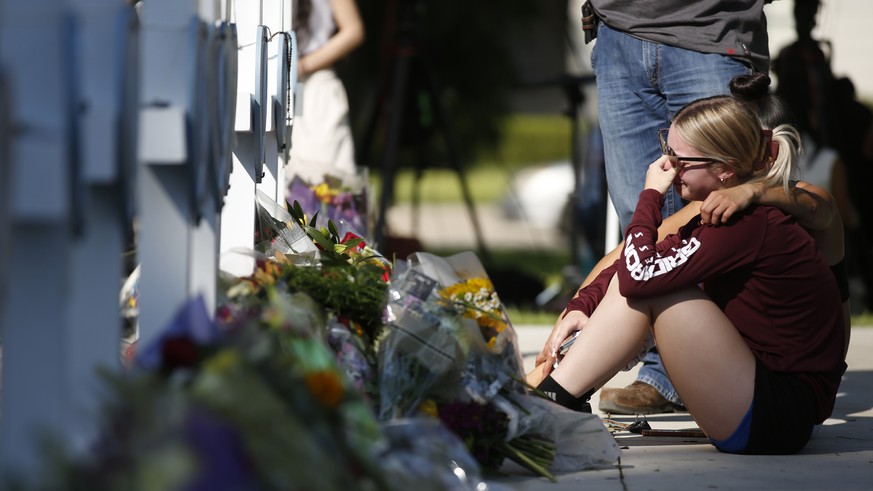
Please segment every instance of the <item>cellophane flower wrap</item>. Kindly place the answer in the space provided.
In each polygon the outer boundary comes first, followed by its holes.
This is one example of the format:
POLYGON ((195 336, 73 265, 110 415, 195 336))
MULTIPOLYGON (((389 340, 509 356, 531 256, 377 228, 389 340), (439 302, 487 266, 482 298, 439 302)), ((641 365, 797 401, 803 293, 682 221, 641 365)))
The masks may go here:
POLYGON ((587 468, 614 462, 619 450, 597 416, 569 411, 532 393, 523 382, 522 363, 515 331, 486 271, 474 253, 466 252, 445 258, 426 253, 414 253, 406 263, 396 265, 387 309, 388 333, 379 346, 381 418, 429 414, 438 419, 462 439, 484 469, 497 469, 508 459, 537 474, 554 480, 553 471, 587 468))
POLYGON ((264 193, 258 189, 257 193, 254 250, 268 257, 275 257, 277 253, 287 255, 296 255, 299 263, 316 264, 319 258, 319 252, 303 226, 282 206, 273 200, 264 193))
POLYGON ((459 437, 484 468, 498 469, 507 457, 542 475, 554 479, 548 470, 554 445, 541 439, 527 450, 515 451, 508 442, 516 439, 518 409, 508 395, 522 396, 525 392, 516 335, 482 265, 471 251, 447 258, 417 252, 405 263, 397 264, 392 280, 386 318, 389 328, 379 347, 380 391, 381 402, 379 415, 381 419, 429 415, 439 420, 459 437), (535 448, 539 457, 530 457, 535 448))
POLYGON ((68 453, 59 443, 50 456, 51 467, 41 472, 40 482, 7 480, 9 491, 69 491, 160 490, 180 491, 347 490, 400 491, 408 489, 481 491, 489 488, 481 479, 478 467, 456 436, 434 430, 428 421, 395 421, 383 426, 349 380, 322 338, 324 315, 320 306, 305 294, 284 292, 275 285, 262 285, 256 302, 248 287, 229 294, 216 321, 211 320, 201 298, 185 306, 163 333, 139 351, 130 372, 106 375, 107 385, 99 437, 83 459, 82 452, 68 453))
MULTIPOLYGON (((374 351, 384 328, 383 312, 387 300, 388 282, 391 265, 360 238, 347 234, 342 238, 331 220, 326 227, 307 226, 296 202, 291 211, 292 216, 306 229, 320 253, 318 267, 300 266, 291 258, 278 253, 271 260, 259 262, 255 274, 241 282, 230 291, 235 307, 264 303, 258 299, 271 292, 295 292, 293 301, 275 303, 273 309, 288 311, 279 318, 302 319, 302 324, 319 326, 316 330, 325 333, 325 339, 350 387, 359 393, 372 412, 381 394, 374 351), (300 311, 308 302, 319 308, 304 308, 305 315, 300 311)), ((408 448, 408 435, 422 435, 427 423, 411 419, 400 425, 409 431, 399 431, 393 419, 390 428, 383 429, 387 439, 387 445, 379 458, 380 464, 391 477, 391 489, 405 489, 412 485, 422 487, 421 480, 425 479, 434 490, 441 489, 475 490, 487 488, 478 476, 479 468, 466 451, 458 453, 458 440, 432 432, 433 439, 427 444, 408 448), (410 429, 422 425, 418 430, 410 429)), ((223 310, 226 315, 233 316, 232 310, 223 310)))

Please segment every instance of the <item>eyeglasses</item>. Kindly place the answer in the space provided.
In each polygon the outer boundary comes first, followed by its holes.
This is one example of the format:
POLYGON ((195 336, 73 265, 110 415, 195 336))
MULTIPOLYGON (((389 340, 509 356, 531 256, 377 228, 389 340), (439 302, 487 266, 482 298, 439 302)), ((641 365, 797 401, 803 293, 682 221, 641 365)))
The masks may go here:
POLYGON ((717 162, 717 160, 709 157, 692 157, 678 156, 671 147, 667 145, 668 128, 658 130, 660 149, 661 147, 662 154, 668 156, 680 169, 685 168, 689 169, 693 168, 704 167, 699 165, 695 166, 689 166, 683 165, 683 162, 689 162, 712 163, 717 162))

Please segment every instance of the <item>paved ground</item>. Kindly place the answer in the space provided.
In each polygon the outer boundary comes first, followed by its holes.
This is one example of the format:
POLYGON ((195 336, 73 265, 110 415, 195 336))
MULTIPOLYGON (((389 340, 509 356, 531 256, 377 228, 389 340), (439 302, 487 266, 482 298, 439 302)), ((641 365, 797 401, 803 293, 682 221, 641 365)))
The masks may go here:
MULTIPOLYGON (((579 489, 632 491, 637 490, 696 490, 700 489, 743 490, 873 490, 873 326, 854 328, 848 359, 849 369, 844 377, 833 415, 817 432, 806 448, 799 454, 787 456, 740 456, 720 453, 705 440, 679 437, 645 437, 625 432, 614 434, 622 449, 620 465, 605 469, 584 471, 560 475, 556 485, 544 479, 531 477, 520 468, 512 475, 494 480, 494 484, 516 490, 575 490, 579 489)), ((532 366, 533 358, 541 348, 551 326, 522 326, 517 328, 521 350, 527 366, 532 366)), ((697 428, 688 414, 672 415, 647 416, 648 421, 653 428, 697 428)), ((622 387, 633 381, 636 370, 618 374, 607 386, 622 387)), ((635 417, 612 417, 625 422, 632 422, 635 417)), ((596 411, 598 397, 596 393, 591 402, 596 411)))

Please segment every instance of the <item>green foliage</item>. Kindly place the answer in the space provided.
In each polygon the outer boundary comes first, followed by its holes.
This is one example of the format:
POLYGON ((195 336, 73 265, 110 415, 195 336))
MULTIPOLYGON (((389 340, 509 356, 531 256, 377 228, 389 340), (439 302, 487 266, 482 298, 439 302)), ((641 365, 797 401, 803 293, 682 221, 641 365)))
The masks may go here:
POLYGON ((304 292, 319 304, 339 316, 354 320, 360 324, 370 340, 375 337, 382 328, 382 310, 386 301, 387 289, 386 283, 380 278, 384 271, 377 266, 368 264, 355 268, 343 268, 335 266, 311 267, 296 267, 288 268, 281 278, 290 291, 304 292))
POLYGON ((387 300, 387 285, 384 279, 391 266, 372 251, 365 249, 363 240, 358 237, 341 238, 334 221, 328 221, 327 229, 315 227, 317 212, 307 225, 301 205, 295 199, 288 213, 303 227, 319 249, 321 267, 290 267, 282 270, 279 277, 291 292, 304 292, 318 303, 338 316, 347 318, 359 323, 370 340, 375 338, 382 327, 382 311, 387 300))

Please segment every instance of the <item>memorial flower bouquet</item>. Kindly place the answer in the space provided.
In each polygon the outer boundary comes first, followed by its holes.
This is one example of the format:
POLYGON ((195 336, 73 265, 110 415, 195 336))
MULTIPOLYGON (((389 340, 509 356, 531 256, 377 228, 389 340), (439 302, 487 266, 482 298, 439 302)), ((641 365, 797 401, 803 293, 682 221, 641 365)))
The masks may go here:
POLYGON ((536 395, 524 384, 516 333, 483 268, 472 252, 444 258, 417 252, 407 262, 397 264, 390 284, 386 336, 379 342, 380 394, 380 419, 424 414, 438 419, 459 437, 484 468, 497 469, 508 459, 538 475, 554 480, 554 472, 614 462, 618 454, 617 447, 596 416, 572 412, 536 395))
POLYGON ((326 227, 316 227, 313 221, 307 223, 299 203, 294 202, 286 220, 303 231, 318 254, 316 262, 310 261, 311 255, 290 253, 274 250, 270 256, 258 259, 254 273, 227 289, 229 299, 223 315, 233 315, 233 309, 259 308, 270 288, 292 293, 304 293, 315 302, 323 316, 320 332, 334 352, 346 375, 367 400, 375 399, 377 389, 375 379, 376 364, 374 343, 384 327, 383 312, 386 301, 387 283, 391 265, 360 238, 350 233, 340 236, 334 222, 328 221, 326 227))
POLYGON ((446 259, 419 252, 411 259, 407 269, 397 272, 392 280, 388 310, 388 333, 379 345, 380 375, 380 420, 426 414, 439 420, 458 436, 483 468, 495 470, 508 458, 541 476, 554 480, 549 468, 555 453, 554 442, 532 434, 516 435, 512 427, 519 426, 514 420, 524 415, 514 403, 511 394, 524 394, 514 334, 499 300, 478 260, 470 252, 446 259), (457 276, 459 271, 470 276, 466 278, 457 276))
POLYGON ((231 295, 249 294, 257 297, 264 286, 278 285, 287 290, 305 292, 323 307, 325 311, 334 314, 355 332, 369 340, 375 338, 382 326, 382 313, 386 300, 387 283, 392 264, 365 243, 364 239, 349 232, 342 235, 333 222, 329 220, 324 228, 316 226, 314 217, 307 224, 300 204, 295 201, 286 216, 280 214, 278 210, 269 210, 270 221, 288 224, 286 228, 298 228, 317 253, 317 260, 311 261, 311 254, 274 249, 265 257, 258 258, 254 273, 228 290, 231 295))

